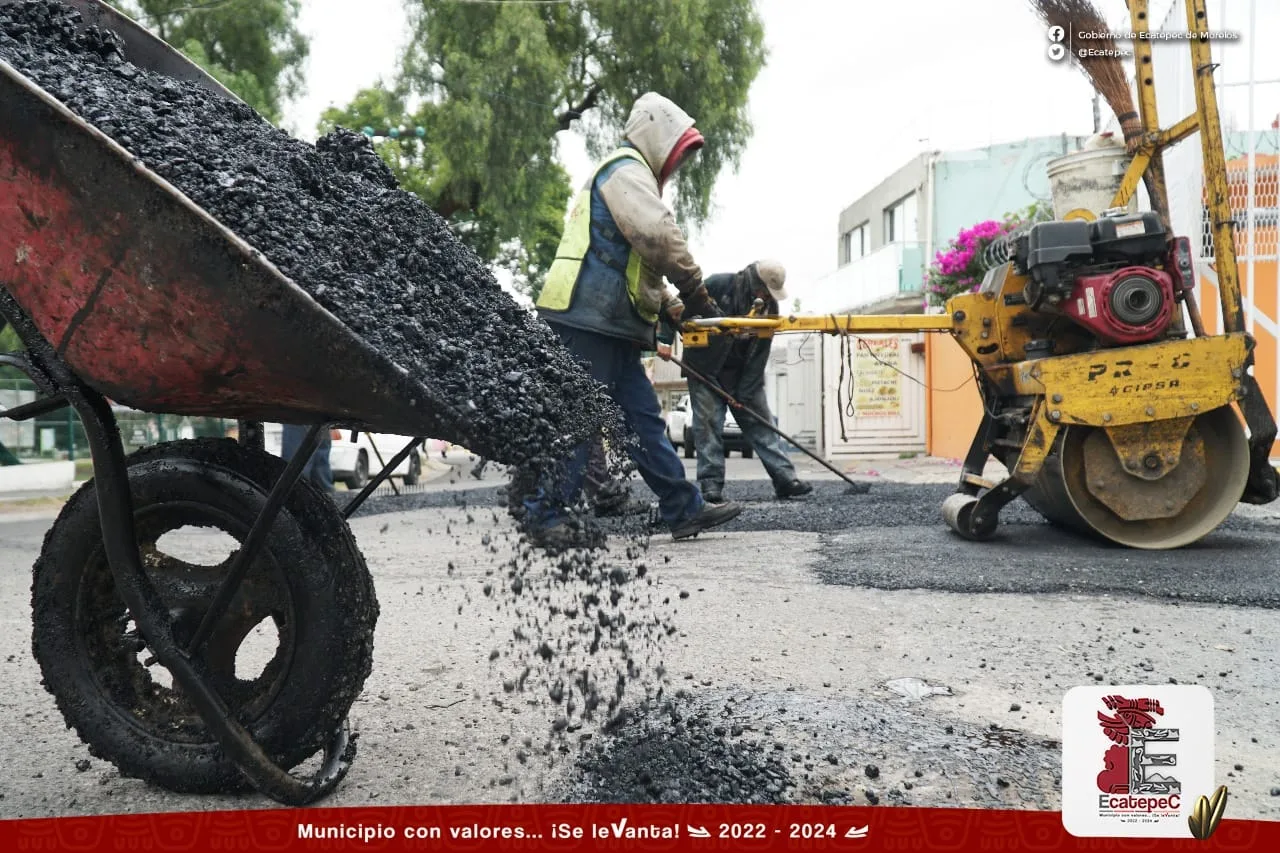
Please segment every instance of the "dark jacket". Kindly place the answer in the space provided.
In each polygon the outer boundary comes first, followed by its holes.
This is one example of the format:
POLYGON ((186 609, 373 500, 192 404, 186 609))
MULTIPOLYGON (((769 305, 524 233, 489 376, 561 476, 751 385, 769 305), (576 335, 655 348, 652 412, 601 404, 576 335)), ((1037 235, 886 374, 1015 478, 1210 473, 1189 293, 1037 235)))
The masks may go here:
MULTIPOLYGON (((690 368, 717 382, 727 392, 739 399, 748 398, 763 386, 765 369, 770 355, 772 336, 712 334, 707 347, 686 347, 681 360, 690 368)), ((756 296, 744 272, 709 276, 703 281, 708 292, 719 308, 721 317, 743 317, 750 313, 756 296)), ((662 343, 673 343, 676 329, 663 316, 658 337, 662 343)), ((767 299, 762 315, 778 315, 779 307, 775 300, 767 299)))

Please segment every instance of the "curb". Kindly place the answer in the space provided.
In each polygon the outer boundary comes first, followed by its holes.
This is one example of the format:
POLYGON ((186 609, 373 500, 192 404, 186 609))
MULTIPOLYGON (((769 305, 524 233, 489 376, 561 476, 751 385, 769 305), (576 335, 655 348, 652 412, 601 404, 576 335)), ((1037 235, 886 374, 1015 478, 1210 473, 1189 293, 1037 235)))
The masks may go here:
POLYGON ((8 512, 0 511, 0 526, 11 523, 18 523, 38 521, 51 521, 57 518, 61 510, 61 506, 56 509, 50 509, 37 511, 19 512, 8 512))

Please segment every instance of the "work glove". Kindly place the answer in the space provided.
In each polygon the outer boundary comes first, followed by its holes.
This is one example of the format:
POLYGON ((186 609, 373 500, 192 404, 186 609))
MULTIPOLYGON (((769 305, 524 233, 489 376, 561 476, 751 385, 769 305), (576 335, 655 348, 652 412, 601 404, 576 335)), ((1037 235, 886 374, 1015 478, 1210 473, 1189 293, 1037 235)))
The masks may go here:
POLYGON ((678 328, 681 322, 685 309, 685 303, 679 298, 671 298, 664 302, 662 312, 667 316, 671 323, 678 328))

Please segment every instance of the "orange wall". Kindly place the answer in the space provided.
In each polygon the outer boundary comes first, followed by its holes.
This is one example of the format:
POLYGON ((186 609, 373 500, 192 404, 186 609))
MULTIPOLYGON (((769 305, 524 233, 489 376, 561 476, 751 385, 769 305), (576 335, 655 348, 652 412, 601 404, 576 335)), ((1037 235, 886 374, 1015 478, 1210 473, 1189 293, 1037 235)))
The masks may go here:
MULTIPOLYGON (((1280 342, 1261 325, 1256 322, 1253 331, 1256 342, 1254 374, 1274 415, 1280 402, 1277 393, 1277 372, 1280 368, 1280 342)), ((1253 300, 1260 314, 1272 319, 1277 319, 1278 297, 1278 264, 1274 261, 1257 261, 1254 265, 1253 300)), ((1218 289, 1209 281, 1202 278, 1199 293, 1200 307, 1207 334, 1215 334, 1221 331, 1221 309, 1218 289)), ((1247 263, 1240 263, 1238 272, 1242 291, 1247 289, 1247 263)))
POLYGON ((928 379, 927 452, 932 456, 957 459, 964 458, 981 421, 982 404, 973 375, 972 361, 949 335, 930 334, 926 336, 926 371, 928 379))

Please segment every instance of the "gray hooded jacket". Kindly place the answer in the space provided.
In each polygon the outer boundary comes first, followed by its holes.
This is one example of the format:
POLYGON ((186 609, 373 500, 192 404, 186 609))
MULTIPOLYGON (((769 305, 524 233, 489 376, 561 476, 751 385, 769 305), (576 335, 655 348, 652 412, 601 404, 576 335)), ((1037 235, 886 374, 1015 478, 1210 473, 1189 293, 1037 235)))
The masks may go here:
POLYGON ((687 240, 662 196, 659 180, 681 138, 695 124, 692 118, 669 99, 650 92, 637 99, 624 130, 625 141, 643 156, 644 162, 629 158, 617 161, 594 173, 591 179, 592 247, 584 260, 569 310, 543 313, 545 321, 630 340, 644 346, 653 346, 653 326, 642 321, 634 307, 656 314, 676 298, 664 282, 665 277, 681 295, 692 293, 702 282, 702 272, 689 251, 687 240), (627 251, 634 251, 643 260, 635 307, 626 296, 626 280, 601 259, 613 256, 624 265, 627 251))

